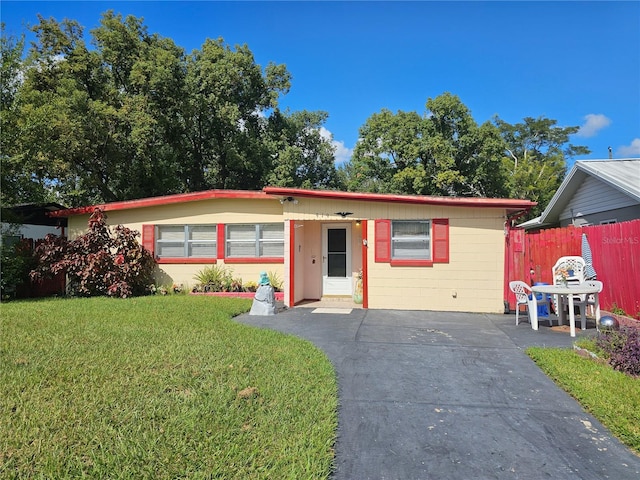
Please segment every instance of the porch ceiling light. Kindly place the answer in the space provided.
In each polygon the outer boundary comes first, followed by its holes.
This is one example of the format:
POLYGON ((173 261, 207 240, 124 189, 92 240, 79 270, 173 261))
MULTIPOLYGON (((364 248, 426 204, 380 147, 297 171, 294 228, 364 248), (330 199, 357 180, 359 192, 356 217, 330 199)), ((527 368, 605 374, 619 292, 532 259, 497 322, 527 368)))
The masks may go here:
POLYGON ((289 197, 284 197, 280 199, 280 203, 283 204, 286 202, 291 202, 295 204, 298 204, 298 200, 291 196, 287 196, 289 197))

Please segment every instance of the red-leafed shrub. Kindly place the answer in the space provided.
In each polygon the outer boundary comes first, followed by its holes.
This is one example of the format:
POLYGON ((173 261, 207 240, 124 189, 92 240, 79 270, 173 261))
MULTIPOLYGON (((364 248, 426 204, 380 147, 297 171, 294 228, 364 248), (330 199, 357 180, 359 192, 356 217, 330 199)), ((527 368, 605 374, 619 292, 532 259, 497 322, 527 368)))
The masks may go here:
POLYGON ((138 242, 139 232, 120 225, 116 226, 112 231, 106 223, 106 216, 102 210, 96 209, 88 220, 88 232, 71 241, 49 234, 37 246, 35 250, 38 265, 30 274, 34 280, 55 275, 60 272, 66 272, 69 284, 69 293, 81 296, 107 295, 121 298, 147 294, 149 285, 153 283, 153 272, 155 264, 152 254, 138 242))

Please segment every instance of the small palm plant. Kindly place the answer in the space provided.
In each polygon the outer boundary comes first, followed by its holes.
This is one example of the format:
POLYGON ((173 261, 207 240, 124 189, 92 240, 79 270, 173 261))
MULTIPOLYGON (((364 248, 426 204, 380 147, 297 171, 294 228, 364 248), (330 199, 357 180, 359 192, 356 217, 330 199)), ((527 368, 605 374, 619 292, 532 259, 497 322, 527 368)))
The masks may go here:
POLYGON ((214 264, 199 271, 193 278, 202 286, 202 290, 206 292, 214 292, 225 291, 226 288, 234 282, 233 277, 232 270, 225 266, 214 264))
POLYGON ((283 285, 283 281, 277 272, 270 272, 268 273, 269 281, 270 285, 274 288, 275 291, 282 291, 283 285))

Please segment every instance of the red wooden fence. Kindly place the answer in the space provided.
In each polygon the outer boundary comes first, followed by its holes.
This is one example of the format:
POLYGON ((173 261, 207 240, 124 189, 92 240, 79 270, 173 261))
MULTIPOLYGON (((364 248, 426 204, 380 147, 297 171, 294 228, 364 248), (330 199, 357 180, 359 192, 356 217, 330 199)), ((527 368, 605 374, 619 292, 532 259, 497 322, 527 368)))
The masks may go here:
POLYGON ((559 257, 573 255, 581 256, 582 233, 586 234, 591 248, 593 265, 597 275, 597 279, 603 282, 603 290, 600 297, 602 309, 610 311, 615 308, 623 309, 629 317, 640 318, 640 219, 634 221, 583 227, 570 227, 549 229, 536 232, 527 232, 517 229, 510 230, 506 239, 505 278, 505 298, 511 311, 515 308, 515 298, 509 289, 508 282, 512 280, 521 280, 531 285, 537 282, 552 283, 551 269, 559 257))

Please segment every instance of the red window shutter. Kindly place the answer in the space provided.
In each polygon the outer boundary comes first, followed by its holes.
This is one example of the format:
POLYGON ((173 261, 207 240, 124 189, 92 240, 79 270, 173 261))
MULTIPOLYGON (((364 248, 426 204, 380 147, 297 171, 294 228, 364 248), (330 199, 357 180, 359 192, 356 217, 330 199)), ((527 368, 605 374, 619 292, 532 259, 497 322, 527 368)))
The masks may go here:
POLYGON ((225 224, 219 223, 221 224, 217 224, 217 258, 221 259, 225 259, 225 224))
POLYGON ((156 256, 155 255, 155 225, 144 224, 142 227, 142 243, 143 247, 150 251, 152 255, 156 256))
POLYGON ((449 263, 449 219, 432 219, 432 231, 433 263, 449 263))
POLYGON ((391 261, 391 220, 375 220, 375 262, 382 263, 391 261))

